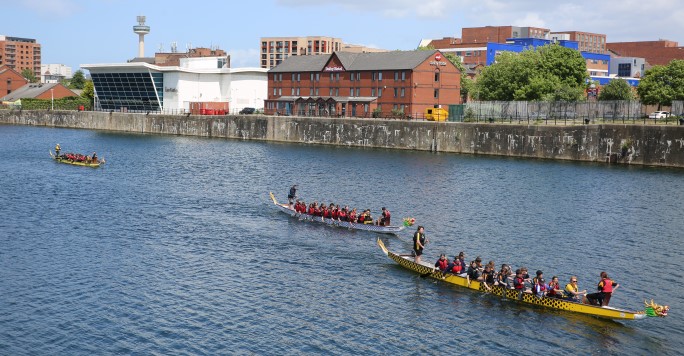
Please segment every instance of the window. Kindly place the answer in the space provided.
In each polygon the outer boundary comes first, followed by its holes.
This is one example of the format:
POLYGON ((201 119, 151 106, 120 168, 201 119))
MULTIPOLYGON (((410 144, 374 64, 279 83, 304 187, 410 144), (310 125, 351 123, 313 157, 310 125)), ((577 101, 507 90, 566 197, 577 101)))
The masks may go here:
POLYGON ((330 88, 329 91, 329 96, 333 96, 334 90, 333 92, 333 88, 330 88))
POLYGON ((372 78, 371 76, 372 81, 375 81, 376 79, 376 72, 372 72, 372 78))
POLYGON ((439 98, 439 89, 434 89, 434 98, 439 98))
POLYGON ((273 95, 276 96, 277 96, 277 88, 273 88, 273 95))
POLYGON ((279 75, 275 74, 273 76, 273 81, 276 82, 278 81, 278 76, 279 75))
POLYGON ((375 96, 375 92, 376 90, 377 89, 373 88, 371 90, 371 96, 375 97, 373 96, 375 96))
POLYGON ((339 88, 335 88, 335 96, 339 96, 339 88))
POLYGON ((298 82, 301 81, 301 73, 298 73, 297 76, 297 80, 298 82))
POLYGON ((439 71, 435 71, 435 77, 434 75, 435 81, 435 82, 439 82, 440 80, 440 73, 439 71))
POLYGON ((283 82, 281 81, 283 81, 283 77, 282 73, 280 74, 279 75, 279 81, 283 82))
POLYGON ((396 87, 392 89, 394 89, 394 97, 398 97, 398 88, 396 87))
POLYGON ((278 94, 279 96, 282 95, 282 88, 278 88, 278 94))
POLYGON ((320 73, 316 73, 315 76, 315 81, 318 82, 319 82, 320 78, 320 73))
POLYGON ((359 97, 360 95, 360 88, 356 88, 356 96, 359 97))
POLYGON ((376 96, 381 97, 382 97, 382 88, 378 88, 378 95, 376 96))
POLYGON ((314 95, 314 88, 312 87, 310 87, 310 90, 309 95, 312 96, 314 95))
POLYGON ((618 65, 618 76, 621 77, 630 77, 631 75, 631 63, 621 63, 619 64, 618 65))
POLYGON ((378 81, 382 81, 382 72, 378 72, 378 81))
POLYGON ((295 87, 291 88, 291 95, 293 95, 294 97, 295 93, 295 88, 293 88, 295 87))
POLYGON ((315 95, 318 96, 319 96, 319 88, 316 88, 315 91, 315 95))
POLYGON ((336 79, 334 80, 339 81, 340 79, 340 73, 336 73, 336 79))
POLYGON ((403 97, 405 96, 405 88, 402 87, 401 89, 400 96, 403 97))
POLYGON ((310 81, 314 81, 314 73, 312 73, 314 72, 310 73, 310 81))
POLYGON ((403 71, 401 73, 401 81, 405 81, 406 79, 406 73, 407 72, 403 71))
POLYGON ((394 73, 394 81, 398 81, 399 79, 399 73, 400 72, 396 71, 394 73))
POLYGON ((351 73, 350 77, 350 81, 354 81, 355 79, 354 73, 351 73))
POLYGON ((300 88, 297 88, 296 91, 296 95, 299 96, 300 94, 300 88))
POLYGON ((350 88, 350 92, 349 96, 354 96, 354 89, 352 88, 350 88))
POLYGON ((331 82, 334 81, 334 73, 330 73, 330 80, 331 82))

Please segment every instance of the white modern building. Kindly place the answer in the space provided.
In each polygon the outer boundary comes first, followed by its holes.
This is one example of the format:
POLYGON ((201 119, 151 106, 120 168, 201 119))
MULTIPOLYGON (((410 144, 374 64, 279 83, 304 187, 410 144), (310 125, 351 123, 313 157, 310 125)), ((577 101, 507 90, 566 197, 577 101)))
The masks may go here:
POLYGON ((227 57, 202 57, 180 59, 180 66, 159 66, 142 61, 136 62, 109 64, 85 64, 80 66, 90 72, 95 91, 95 109, 106 111, 183 113, 190 112, 192 106, 198 104, 207 104, 228 103, 229 113, 237 113, 245 107, 252 107, 258 110, 263 108, 264 99, 267 98, 267 69, 259 68, 227 68, 227 57))
POLYGON ((63 64, 41 64, 41 83, 57 83, 64 79, 72 79, 72 68, 63 64))

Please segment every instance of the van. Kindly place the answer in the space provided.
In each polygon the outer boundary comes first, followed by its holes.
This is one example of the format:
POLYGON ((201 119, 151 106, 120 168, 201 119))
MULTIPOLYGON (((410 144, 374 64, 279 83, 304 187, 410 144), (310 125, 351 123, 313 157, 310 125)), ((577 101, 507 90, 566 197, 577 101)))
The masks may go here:
POLYGON ((447 121, 448 117, 448 111, 442 108, 426 108, 424 114, 426 120, 431 121, 447 121))

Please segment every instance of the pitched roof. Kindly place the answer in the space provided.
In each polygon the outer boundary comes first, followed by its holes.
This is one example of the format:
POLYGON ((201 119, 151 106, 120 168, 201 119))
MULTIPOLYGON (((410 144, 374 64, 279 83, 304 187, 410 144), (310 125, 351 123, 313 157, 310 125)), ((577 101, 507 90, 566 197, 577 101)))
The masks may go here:
POLYGON ((283 72, 322 71, 325 65, 333 55, 337 56, 344 67, 348 71, 381 70, 398 70, 413 69, 430 57, 437 51, 431 50, 418 50, 414 51, 399 51, 368 53, 336 52, 329 55, 316 55, 292 56, 285 60, 279 65, 268 71, 276 73, 283 72))
POLYGON ((12 92, 1 99, 3 101, 15 101, 20 99, 31 98, 35 98, 44 93, 62 84, 58 83, 29 83, 12 92))

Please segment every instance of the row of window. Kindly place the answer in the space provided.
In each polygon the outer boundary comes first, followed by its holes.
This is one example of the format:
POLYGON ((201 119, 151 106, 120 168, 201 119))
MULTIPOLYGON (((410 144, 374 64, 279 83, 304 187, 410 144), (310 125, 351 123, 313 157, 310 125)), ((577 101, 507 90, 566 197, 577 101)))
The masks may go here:
MULTIPOLYGON (((405 97, 406 93, 406 89, 403 87, 394 87, 393 90, 393 97, 405 97)), ((383 88, 371 88, 371 97, 383 97, 383 88)), ((350 97, 361 97, 361 88, 349 88, 349 93, 348 91, 350 97)), ((340 88, 328 88, 328 96, 340 96, 340 88)), ((320 96, 320 88, 309 88, 309 96, 320 96)), ((303 95, 300 88, 291 88, 290 96, 299 96, 303 95)), ((282 96, 282 88, 273 88, 273 96, 282 96)), ((434 98, 439 98, 439 89, 434 89, 434 98)))
MULTIPOLYGON (((407 77, 406 71, 394 71, 394 81, 406 81, 407 77)), ((383 81, 383 72, 375 71, 371 73, 371 81, 383 81)), ((361 81, 361 72, 349 72, 349 81, 361 81)), ((320 82, 320 72, 310 72, 309 77, 310 81, 320 82)), ((340 71, 335 73, 330 73, 330 81, 340 81, 340 78, 344 79, 344 76, 340 76, 340 71)), ((283 73, 275 73, 271 76, 274 82, 283 82, 283 73)), ((296 82, 301 82, 301 73, 291 73, 291 81, 296 82)), ((437 74, 435 81, 439 81, 439 78, 437 74)))

